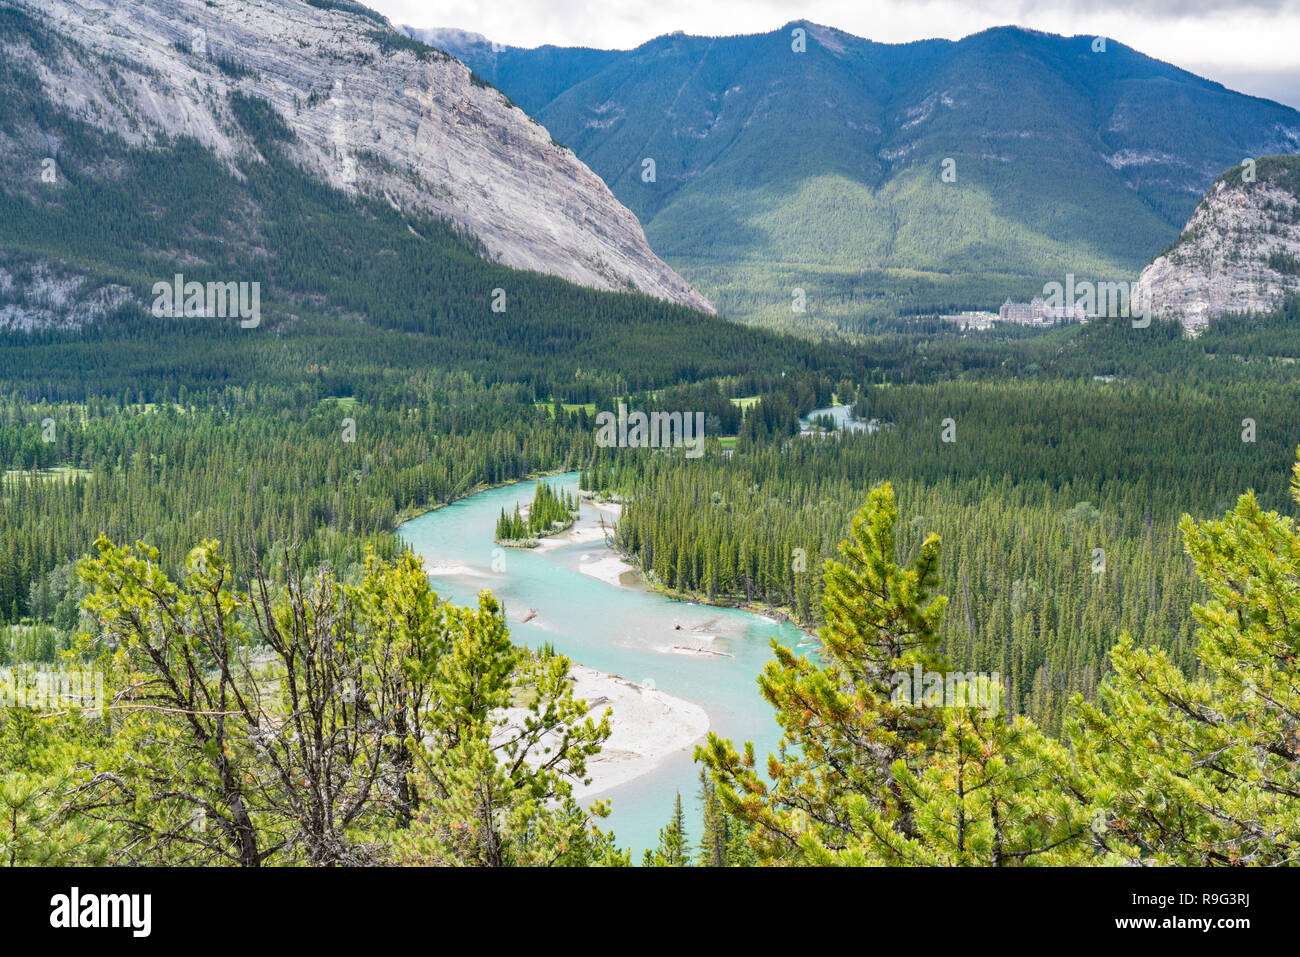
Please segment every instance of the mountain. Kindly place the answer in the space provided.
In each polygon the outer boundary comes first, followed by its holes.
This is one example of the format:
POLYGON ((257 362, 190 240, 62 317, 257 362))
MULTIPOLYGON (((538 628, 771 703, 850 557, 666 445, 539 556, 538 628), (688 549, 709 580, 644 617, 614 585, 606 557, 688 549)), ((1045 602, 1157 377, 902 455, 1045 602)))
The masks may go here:
MULTIPOLYGON (((157 0, 103 3, 92 0, 5 0, 0 4, 2 56, 68 115, 144 149, 189 137, 233 170, 237 159, 256 151, 252 139, 236 120, 230 104, 232 96, 264 100, 293 137, 292 162, 323 184, 384 202, 406 215, 446 220, 480 245, 489 258, 513 268, 543 272, 598 289, 636 291, 710 312, 707 301, 651 252, 638 221, 588 168, 499 91, 473 77, 463 64, 392 29, 379 14, 345 0, 205 0, 204 4, 157 0)), ((44 136, 38 122, 16 117, 0 137, 0 158, 24 156, 44 136)), ((51 139, 42 155, 56 157, 61 144, 51 139)), ((19 182, 34 178, 30 167, 14 171, 19 182)))
POLYGON ((652 246, 729 315, 774 322, 832 323, 853 328, 865 317, 950 308, 994 307, 1008 295, 1027 295, 1066 273, 1106 280, 1128 279, 1173 239, 1219 171, 1248 157, 1300 151, 1300 112, 1237 93, 1111 40, 1059 36, 1011 27, 991 29, 957 41, 927 40, 893 46, 800 20, 769 34, 726 37, 662 36, 630 51, 502 47, 470 34, 411 32, 434 40, 501 88, 595 170, 644 224, 652 246), (791 316, 791 289, 806 288, 808 315, 791 316), (805 52, 795 52, 796 31, 803 31, 805 52), (654 180, 643 175, 647 158, 654 160, 654 180))
POLYGON ((1251 164, 1238 165, 1220 175, 1200 202, 1176 242, 1143 270, 1139 280, 1139 294, 1155 315, 1177 318, 1189 329, 1203 329, 1211 318, 1235 313, 1264 312, 1280 307, 1288 294, 1300 292, 1300 156, 1266 156, 1251 164))
POLYGON ((562 93, 622 58, 624 52, 586 48, 566 48, 547 46, 525 51, 495 43, 479 33, 453 28, 416 28, 404 26, 400 29, 407 35, 429 45, 452 54, 475 69, 478 74, 494 83, 500 67, 510 62, 527 67, 527 81, 511 82, 518 95, 511 97, 532 117, 562 93), (514 52, 525 52, 529 55, 526 61, 514 61, 514 52))

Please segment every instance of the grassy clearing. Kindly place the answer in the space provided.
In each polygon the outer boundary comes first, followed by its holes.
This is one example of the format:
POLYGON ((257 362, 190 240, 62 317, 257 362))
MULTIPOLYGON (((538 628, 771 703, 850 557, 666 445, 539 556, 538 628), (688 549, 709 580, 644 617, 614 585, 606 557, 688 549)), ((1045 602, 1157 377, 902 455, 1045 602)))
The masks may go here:
MULTIPOLYGON (((572 413, 584 408, 589 416, 596 413, 596 403, 559 403, 559 405, 565 412, 572 413)), ((557 403, 550 401, 540 401, 533 404, 537 407, 546 408, 553 417, 555 415, 557 403)))
MULTIPOLYGON (((34 473, 43 480, 50 481, 67 481, 76 477, 87 477, 91 476, 91 471, 86 469, 73 467, 54 467, 54 468, 39 470, 34 473)), ((4 473, 6 479, 10 479, 28 475, 33 473, 27 470, 7 469, 4 473)))

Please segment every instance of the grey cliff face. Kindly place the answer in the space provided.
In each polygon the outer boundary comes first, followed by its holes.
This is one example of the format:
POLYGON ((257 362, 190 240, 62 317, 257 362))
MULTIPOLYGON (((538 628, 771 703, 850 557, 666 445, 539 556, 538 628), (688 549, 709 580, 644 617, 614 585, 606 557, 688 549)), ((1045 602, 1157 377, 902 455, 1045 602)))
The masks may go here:
POLYGON ((1178 319, 1189 330, 1203 329, 1212 318, 1237 313, 1269 311, 1278 307, 1289 293, 1300 290, 1300 276, 1292 265, 1300 260, 1300 200, 1292 191, 1265 179, 1261 170, 1261 178, 1251 184, 1231 175, 1216 182, 1196 209, 1175 246, 1144 269, 1139 279, 1139 294, 1155 315, 1178 319))
POLYGON ((52 62, 33 57, 25 65, 37 73, 52 97, 73 115, 143 146, 165 135, 188 135, 228 160, 253 149, 226 107, 231 89, 266 99, 298 135, 296 161, 321 179, 344 190, 378 196, 402 211, 446 217, 480 240, 490 256, 508 266, 550 274, 597 289, 641 292, 710 313, 714 310, 704 298, 651 251, 637 218, 617 201, 604 182, 496 89, 477 83, 461 62, 397 36, 387 25, 361 15, 317 8, 296 0, 15 0, 28 14, 83 48, 84 56, 62 55, 52 62))

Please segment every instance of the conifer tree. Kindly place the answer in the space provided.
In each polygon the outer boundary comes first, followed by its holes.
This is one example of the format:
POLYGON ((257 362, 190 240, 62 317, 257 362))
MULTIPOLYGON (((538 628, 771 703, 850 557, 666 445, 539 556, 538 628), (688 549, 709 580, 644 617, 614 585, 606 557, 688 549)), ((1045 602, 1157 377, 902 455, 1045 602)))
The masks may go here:
POLYGON ((110 829, 101 823, 64 813, 62 795, 72 786, 68 775, 39 775, 13 770, 0 777, 0 867, 27 866, 55 867, 72 866, 99 866, 108 862, 109 848, 107 841, 110 829))
POLYGON ((59 717, 43 715, 37 709, 14 705, 0 708, 0 769, 0 822, 0 867, 27 866, 96 866, 111 863, 116 831, 110 825, 76 814, 68 801, 77 784, 76 766, 102 743, 101 728, 76 709, 59 717))
POLYGON ((492 866, 572 866, 628 864, 628 853, 617 850, 612 835, 600 831, 593 821, 609 812, 604 804, 585 811, 572 796, 572 782, 586 780, 586 760, 598 752, 610 733, 609 712, 594 722, 584 702, 573 697, 567 657, 531 655, 511 644, 502 606, 485 590, 475 608, 450 608, 446 614, 452 641, 435 669, 440 707, 432 714, 420 752, 420 776, 424 801, 410 828, 394 835, 395 860, 404 864, 492 866), (516 704, 516 692, 527 698, 521 714, 510 715, 507 709, 516 704))
POLYGON ((680 792, 675 795, 674 810, 668 825, 660 829, 657 848, 653 851, 646 849, 644 856, 644 866, 690 867, 685 820, 680 792))
POLYGON ((700 777, 700 797, 702 804, 702 836, 698 851, 698 858, 701 866, 718 867, 728 866, 729 860, 728 850, 731 840, 729 817, 718 796, 716 786, 706 771, 702 769, 700 777))
POLYGON ((914 561, 906 569, 895 561, 896 506, 892 489, 887 483, 872 490, 864 507, 853 519, 850 538, 840 545, 841 560, 827 561, 824 606, 827 622, 821 633, 825 664, 817 664, 773 642, 776 656, 758 679, 763 696, 773 705, 784 732, 777 753, 767 761, 768 782, 758 773, 752 743, 741 756, 730 742, 712 733, 696 754, 712 771, 723 806, 752 830, 751 840, 760 859, 792 863, 806 860, 809 845, 836 852, 868 839, 860 830, 865 807, 906 837, 916 836, 910 797, 899 778, 899 769, 918 769, 943 730, 936 711, 893 700, 894 676, 919 666, 924 670, 944 670, 937 651, 939 619, 946 600, 936 595, 939 540, 931 534, 921 545, 914 561))
POLYGON ((699 796, 702 804, 702 836, 697 851, 697 859, 700 866, 717 867, 746 867, 757 862, 747 838, 748 833, 742 823, 730 815, 718 795, 716 785, 707 771, 701 768, 699 796))
MULTIPOLYGON (((1300 530, 1294 518, 1261 508, 1253 492, 1243 495, 1224 519, 1197 523, 1185 516, 1181 526, 1188 551, 1211 598, 1193 609, 1200 626, 1196 652, 1200 673, 1190 678, 1177 668, 1165 651, 1139 648, 1126 633, 1111 653, 1115 675, 1102 685, 1097 703, 1078 702, 1079 720, 1072 726, 1091 812, 1091 844, 1107 863, 1207 865, 1295 863, 1300 857, 1300 687, 1296 680, 1300 643, 1300 530)), ((1293 469, 1292 496, 1300 503, 1300 465, 1293 469)))
MULTIPOLYGON (((1087 830, 1083 808, 1073 795, 1074 773, 1069 753, 1022 716, 1009 723, 994 710, 963 706, 943 708, 943 731, 920 771, 899 760, 894 766, 900 792, 910 810, 911 834, 905 833, 897 823, 860 796, 854 796, 848 804, 856 838, 842 849, 830 850, 811 833, 804 835, 802 849, 810 862, 823 865, 960 866, 1010 866, 1078 863, 1083 859, 1079 839, 1087 830)), ((1000 694, 985 678, 979 678, 978 700, 996 701, 1000 694)))

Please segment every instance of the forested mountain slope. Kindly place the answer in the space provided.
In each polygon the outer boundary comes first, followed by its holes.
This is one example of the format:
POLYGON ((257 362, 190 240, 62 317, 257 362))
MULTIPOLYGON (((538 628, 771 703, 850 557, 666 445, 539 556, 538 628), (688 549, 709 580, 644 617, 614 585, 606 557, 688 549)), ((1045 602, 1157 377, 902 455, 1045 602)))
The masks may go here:
POLYGON ((536 115, 557 139, 573 148, 641 219, 656 250, 701 287, 726 314, 803 325, 827 319, 852 327, 860 315, 996 306, 1008 295, 1027 295, 1068 271, 1082 278, 1127 280, 1175 237, 1202 194, 1222 170, 1247 158, 1300 150, 1300 113, 1277 103, 1245 96, 1108 39, 1101 50, 1092 37, 1064 37, 1006 26, 953 41, 931 40, 895 45, 877 43, 801 20, 769 34, 714 38, 669 34, 627 51, 504 48, 461 33, 409 31, 443 44, 536 115), (810 301, 806 314, 791 314, 791 288, 804 288, 810 301), (654 179, 645 179, 645 160, 654 160, 654 179))
POLYGON ((148 402, 183 385, 192 394, 237 383, 319 378, 328 394, 351 394, 359 382, 342 378, 339 354, 363 364, 399 354, 423 355, 440 369, 460 368, 491 382, 528 381, 541 396, 584 401, 597 380, 606 389, 646 388, 692 376, 787 369, 826 361, 801 344, 775 341, 694 310, 637 294, 601 292, 489 261, 482 242, 455 223, 325 183, 299 163, 307 148, 287 116, 265 100, 235 88, 205 103, 224 117, 221 135, 242 151, 224 157, 192 136, 178 134, 140 143, 90 122, 41 80, 39 62, 87 54, 18 8, 0 7, 0 43, 27 53, 0 61, 0 324, 8 330, 37 330, 38 335, 16 335, 4 355, 6 369, 21 374, 31 401, 127 393, 148 402), (261 317, 257 328, 243 328, 233 319, 171 319, 152 314, 155 283, 170 282, 179 271, 187 281, 259 284, 261 317), (268 343, 311 342, 323 335, 347 349, 312 344, 295 373, 268 343), (51 336, 45 332, 89 326, 81 335, 51 336), (143 337, 150 349, 133 348, 143 337))
POLYGON ((547 131, 454 59, 394 31, 382 17, 356 4, 294 0, 215 0, 195 4, 153 0, 102 3, 95 0, 5 0, 0 5, 0 45, 11 82, 43 95, 51 110, 39 116, 23 115, 12 106, 0 142, 4 178, 28 193, 43 184, 44 159, 60 165, 63 141, 46 128, 52 112, 75 118, 137 147, 156 149, 179 137, 193 139, 229 169, 258 158, 255 145, 228 105, 236 95, 264 100, 293 135, 288 157, 316 181, 387 204, 410 218, 447 220, 475 239, 482 253, 506 265, 553 274, 594 288, 638 291, 710 312, 708 303, 650 251, 638 221, 572 153, 554 143, 547 131))

